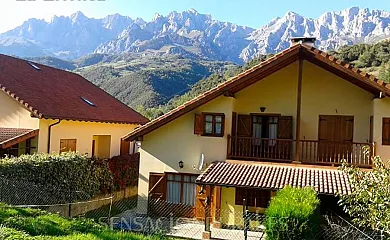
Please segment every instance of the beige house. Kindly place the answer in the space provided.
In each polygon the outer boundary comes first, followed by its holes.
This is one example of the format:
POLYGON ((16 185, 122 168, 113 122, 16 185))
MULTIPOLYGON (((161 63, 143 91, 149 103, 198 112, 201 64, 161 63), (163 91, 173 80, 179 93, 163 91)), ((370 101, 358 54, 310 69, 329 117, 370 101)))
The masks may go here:
POLYGON ((129 151, 129 144, 123 144, 120 137, 139 126, 148 122, 147 119, 77 74, 34 63, 8 56, 0 55, 0 156, 11 155, 31 154, 37 152, 53 152, 74 151, 91 156, 106 158, 125 153, 129 151))
POLYGON ((386 159, 390 157, 390 86, 382 81, 313 47, 313 39, 293 39, 291 47, 199 96, 168 113, 133 131, 124 138, 129 141, 137 140, 141 144, 138 194, 140 199, 160 199, 179 205, 193 208, 193 216, 201 219, 205 217, 204 206, 206 197, 210 200, 211 212, 209 216, 216 225, 242 225, 242 213, 244 198, 250 211, 263 212, 275 191, 282 188, 286 185, 314 187, 322 198, 331 200, 322 202, 327 205, 334 200, 332 196, 339 192, 347 194, 351 191, 347 177, 336 169, 343 159, 352 164, 371 169, 373 155, 377 154, 386 159), (230 212, 222 216, 222 212, 230 212))

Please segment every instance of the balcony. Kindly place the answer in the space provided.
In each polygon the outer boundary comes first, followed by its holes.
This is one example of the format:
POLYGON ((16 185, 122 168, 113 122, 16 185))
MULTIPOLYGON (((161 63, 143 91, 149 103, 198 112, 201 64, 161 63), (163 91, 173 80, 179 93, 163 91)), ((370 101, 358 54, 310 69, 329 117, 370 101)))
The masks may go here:
MULTIPOLYGON (((372 168, 372 158, 374 155, 375 145, 371 143, 343 142, 335 142, 311 140, 301 140, 299 143, 299 155, 297 160, 305 164, 339 166, 344 159, 349 163, 361 167, 368 168, 372 168)), ((229 159, 243 159, 259 161, 288 162, 296 161, 295 153, 297 144, 296 140, 290 139, 274 139, 243 137, 233 137, 228 134, 228 149, 227 154, 229 159)))

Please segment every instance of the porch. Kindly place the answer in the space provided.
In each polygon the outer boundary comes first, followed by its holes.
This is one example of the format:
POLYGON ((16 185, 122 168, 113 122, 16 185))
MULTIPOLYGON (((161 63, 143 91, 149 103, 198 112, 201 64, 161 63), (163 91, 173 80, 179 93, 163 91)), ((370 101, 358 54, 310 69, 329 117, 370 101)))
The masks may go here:
POLYGON ((308 140, 303 140, 297 141, 293 139, 274 139, 266 138, 240 137, 228 135, 228 148, 227 153, 228 159, 243 159, 259 161, 294 162, 300 162, 306 164, 313 164, 335 166, 340 166, 343 160, 347 161, 347 163, 366 168, 372 168, 372 158, 375 154, 375 143, 347 142, 308 140), (295 153, 298 149, 298 155, 295 153))
POLYGON ((39 130, 30 129, 12 128, 0 128, 0 158, 6 155, 11 156, 19 156, 23 154, 34 154, 37 150, 38 138, 39 130))

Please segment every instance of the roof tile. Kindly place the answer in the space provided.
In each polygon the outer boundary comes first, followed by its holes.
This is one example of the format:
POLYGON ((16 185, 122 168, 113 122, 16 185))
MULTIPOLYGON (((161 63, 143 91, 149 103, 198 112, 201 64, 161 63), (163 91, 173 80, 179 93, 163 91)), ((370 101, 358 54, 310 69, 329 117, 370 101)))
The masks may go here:
POLYGON ((331 194, 333 195, 338 193, 345 194, 350 194, 351 190, 348 179, 348 176, 340 170, 334 169, 310 168, 306 167, 279 165, 276 164, 272 165, 250 164, 240 163, 216 162, 209 166, 204 173, 199 176, 196 181, 197 184, 213 185, 239 187, 252 188, 272 189, 274 190, 281 189, 288 185, 295 187, 313 187, 319 194, 331 194))
POLYGON ((94 85, 79 75, 39 64, 35 64, 41 69, 37 70, 30 66, 27 61, 20 59, 0 54, 0 89, 22 104, 38 117, 54 119, 79 120, 86 121, 145 124, 149 120, 119 101, 98 87, 94 85), (85 97, 96 105, 94 108, 80 98, 85 97))

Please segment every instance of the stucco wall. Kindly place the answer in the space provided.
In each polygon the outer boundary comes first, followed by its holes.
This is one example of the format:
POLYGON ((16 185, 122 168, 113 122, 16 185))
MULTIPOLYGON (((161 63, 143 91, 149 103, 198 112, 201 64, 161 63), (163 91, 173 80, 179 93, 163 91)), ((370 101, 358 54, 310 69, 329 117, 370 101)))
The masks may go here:
POLYGON ((260 107, 266 107, 264 114, 279 114, 287 116, 293 116, 295 126, 297 103, 297 83, 298 63, 295 62, 277 72, 246 88, 237 93, 234 105, 234 111, 240 114, 261 113, 260 107))
POLYGON ((369 142, 370 120, 372 113, 372 101, 374 97, 371 93, 309 62, 304 61, 303 71, 302 90, 301 125, 301 138, 309 140, 318 140, 318 134, 319 115, 350 115, 354 116, 354 142, 369 142))
POLYGON ((382 157, 383 160, 389 160, 390 158, 390 146, 386 145, 382 145, 382 122, 384 117, 389 118, 390 116, 390 100, 389 98, 385 98, 381 99, 378 98, 373 100, 373 111, 374 115, 373 120, 373 139, 376 144, 376 154, 382 157))
POLYGON ((195 111, 188 113, 145 136, 140 149, 141 162, 140 163, 139 194, 141 198, 148 196, 149 182, 148 180, 150 172, 177 172, 198 173, 192 166, 197 166, 202 153, 204 154, 206 163, 210 163, 214 161, 226 160, 227 144, 227 135, 231 130, 232 109, 233 99, 222 96, 206 104, 195 111), (194 134, 194 120, 195 114, 203 112, 216 112, 225 114, 225 137, 210 137, 198 136, 194 134), (184 169, 179 169, 178 162, 183 160, 184 164, 184 169))
POLYGON ((19 103, 6 94, 0 90, 0 127, 12 128, 16 128, 39 129, 39 119, 30 117, 30 111, 29 111, 19 103))
MULTIPOLYGON (((244 225, 243 214, 242 216, 243 210, 243 206, 241 205, 236 205, 235 202, 235 193, 236 189, 231 187, 230 188, 224 187, 222 187, 221 192, 221 205, 220 218, 221 223, 225 225, 242 226, 244 225)), ((264 208, 249 207, 248 210, 251 212, 260 213, 264 213, 266 209, 264 208)), ((276 195, 276 191, 274 191, 270 193, 272 197, 276 195)), ((250 221, 252 226, 256 224, 256 222, 254 222, 250 221)))
MULTIPOLYGON (((121 124, 99 123, 90 122, 70 121, 61 121, 61 123, 52 127, 50 152, 59 152, 60 144, 60 139, 77 139, 76 149, 79 153, 91 156, 92 150, 92 141, 94 135, 111 135, 110 157, 120 154, 120 143, 122 137, 133 130, 138 125, 130 124, 121 124)), ((39 124, 40 128, 38 148, 38 152, 47 152, 48 130, 49 125, 58 121, 56 120, 51 120, 41 119, 39 124)))

